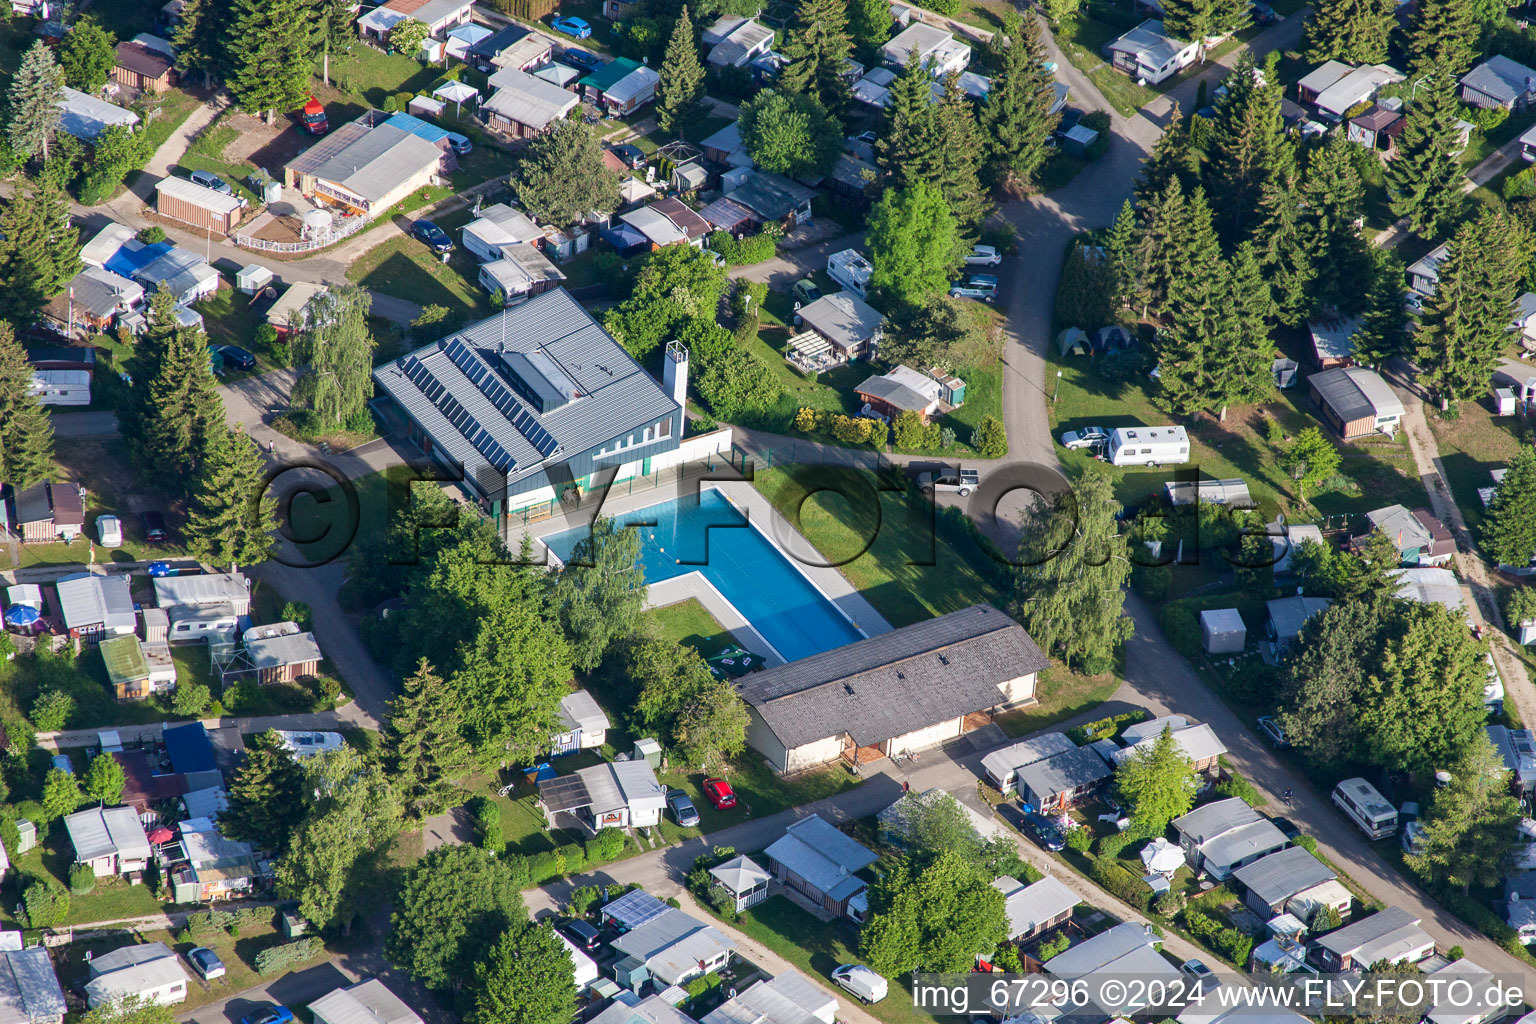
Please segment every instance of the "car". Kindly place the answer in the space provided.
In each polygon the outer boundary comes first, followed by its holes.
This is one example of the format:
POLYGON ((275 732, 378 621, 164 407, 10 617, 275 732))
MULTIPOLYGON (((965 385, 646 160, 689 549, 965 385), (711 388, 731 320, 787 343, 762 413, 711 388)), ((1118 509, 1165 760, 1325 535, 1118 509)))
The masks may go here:
POLYGON ((561 61, 579 69, 590 72, 604 65, 605 61, 590 52, 577 48, 569 48, 564 51, 560 58, 561 61))
POLYGON ((868 966, 856 964, 845 964, 839 966, 832 971, 830 976, 835 983, 866 1003, 878 1002, 888 994, 888 981, 868 966))
POLYGON ((821 298, 821 292, 818 286, 809 278, 803 278, 793 285, 792 292, 795 299, 804 306, 821 298))
POLYGON ((222 357, 225 365, 241 370, 250 370, 255 368, 257 364, 256 356, 242 347, 231 345, 217 346, 217 350, 222 357))
POLYGON ((444 254, 452 252, 455 246, 447 232, 431 221, 423 219, 414 222, 411 228, 411 235, 424 244, 435 253, 444 254))
POLYGON ((156 511, 146 511, 141 514, 141 519, 146 539, 149 543, 163 543, 170 539, 162 512, 156 511))
POLYGON ((878 138, 877 134, 873 131, 866 131, 855 137, 854 141, 872 146, 876 145, 878 138))
POLYGON ((225 976, 227 970, 216 952, 206 947, 197 947, 187 952, 187 958, 193 967, 204 980, 212 980, 225 976))
POLYGON ((718 811, 733 808, 737 805, 737 799, 729 782, 723 778, 711 777, 703 780, 703 791, 705 796, 718 811))
POLYGON ((646 166, 648 158, 644 152, 633 144, 624 144, 613 147, 612 152, 628 167, 632 169, 640 169, 646 166))
POLYGON ((1202 992, 1208 991, 1218 986, 1220 982, 1211 968, 1198 959, 1191 959, 1183 962, 1179 968, 1182 973, 1195 980, 1202 992))
POLYGON ((590 38, 592 32, 590 24, 582 18, 571 16, 559 17, 552 20, 551 27, 559 32, 580 39, 590 38))
POLYGON ((669 789, 666 793, 665 797, 667 805, 678 825, 682 827, 693 827, 699 824, 700 818, 697 810, 686 793, 679 789, 669 789))
POLYGON ((121 521, 116 515, 106 514, 97 517, 96 523, 98 542, 103 548, 116 548, 122 546, 123 540, 121 521))
POLYGON ((994 246, 986 245, 974 245, 963 261, 968 265, 981 265, 994 266, 1000 264, 1002 256, 994 246))
POLYGON ((280 1004, 275 1004, 267 1008, 255 1011, 241 1018, 240 1024, 291 1024, 296 1019, 291 1011, 280 1004))
POLYGON ((1061 829, 1052 820, 1037 812, 1024 812, 1018 823, 1020 830, 1039 846, 1049 852, 1059 852, 1065 848, 1065 837, 1061 829))
POLYGON ((1279 20, 1278 13, 1267 3, 1255 2, 1250 4, 1252 16, 1256 23, 1262 25, 1273 24, 1279 20))
POLYGON ((1258 718, 1256 723, 1259 730, 1269 739, 1273 746, 1280 749, 1288 748, 1290 744, 1283 728, 1279 722, 1272 716, 1265 715, 1258 718))
POLYGON ((460 156, 467 155, 473 151, 473 143, 465 136, 459 133, 449 132, 446 137, 454 153, 460 156))
POLYGON ((1409 312, 1415 314, 1420 314, 1423 310, 1423 301, 1426 296, 1414 289, 1405 289, 1404 294, 1404 308, 1409 312))
POLYGON ((591 951, 601 944, 601 935, 597 929, 585 921, 572 919, 564 922, 559 927, 559 931, 580 950, 591 951))
POLYGON ((190 175, 190 180, 194 183, 224 194, 233 195, 233 188, 216 174, 203 170, 193 170, 190 175))
POLYGON ((308 133, 313 136, 320 136, 326 134, 329 129, 328 121, 324 107, 315 97, 310 96, 300 114, 301 122, 308 133))
POLYGON ((1289 819, 1281 817, 1275 817, 1270 819, 1271 823, 1289 840, 1293 842, 1302 834, 1300 829, 1292 822, 1289 819))
POLYGON ((1108 431, 1101 427, 1091 426, 1082 429, 1063 433, 1060 438, 1062 445, 1070 450, 1075 450, 1094 447, 1106 443, 1109 436, 1108 431))
POLYGON ((949 295, 953 297, 963 297, 979 299, 985 302, 992 302, 996 296, 997 280, 995 275, 972 274, 959 281, 953 282, 949 290, 949 295))
POLYGON ((925 496, 932 496, 936 491, 957 493, 962 497, 968 496, 975 488, 979 487, 979 470, 969 468, 951 469, 947 467, 937 472, 923 473, 918 478, 918 487, 925 496))

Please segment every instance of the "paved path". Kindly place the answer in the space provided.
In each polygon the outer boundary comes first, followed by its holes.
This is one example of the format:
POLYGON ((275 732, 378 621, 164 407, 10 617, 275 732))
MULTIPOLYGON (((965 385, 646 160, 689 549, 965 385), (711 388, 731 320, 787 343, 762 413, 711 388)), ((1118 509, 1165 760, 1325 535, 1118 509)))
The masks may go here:
POLYGON ((118 436, 119 431, 116 413, 110 410, 99 410, 70 412, 60 411, 58 407, 50 407, 50 416, 56 438, 72 438, 113 437, 118 436))
POLYGON ((816 271, 825 270, 828 255, 850 248, 861 247, 865 234, 861 231, 842 235, 793 250, 781 250, 775 257, 761 263, 734 267, 727 273, 730 278, 766 282, 775 291, 789 291, 794 282, 816 271))

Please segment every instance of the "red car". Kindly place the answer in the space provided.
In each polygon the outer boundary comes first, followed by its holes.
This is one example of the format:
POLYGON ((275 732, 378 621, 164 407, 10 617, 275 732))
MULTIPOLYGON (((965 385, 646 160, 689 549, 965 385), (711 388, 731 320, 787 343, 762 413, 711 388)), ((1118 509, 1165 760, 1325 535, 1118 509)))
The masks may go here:
POLYGON ((724 778, 706 778, 703 782, 703 791, 705 796, 718 811, 733 808, 738 804, 736 797, 729 783, 724 778))
POLYGON ((328 121, 323 105, 315 98, 311 96, 301 112, 301 120, 308 133, 314 136, 325 135, 329 129, 328 121))

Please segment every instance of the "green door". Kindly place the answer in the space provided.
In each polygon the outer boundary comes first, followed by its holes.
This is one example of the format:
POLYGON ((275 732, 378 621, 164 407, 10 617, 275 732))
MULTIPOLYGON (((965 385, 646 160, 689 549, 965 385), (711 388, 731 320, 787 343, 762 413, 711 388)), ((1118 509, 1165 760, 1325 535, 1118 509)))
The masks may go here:
POLYGON ((642 475, 647 476, 651 475, 651 457, 644 457, 642 464, 642 475))

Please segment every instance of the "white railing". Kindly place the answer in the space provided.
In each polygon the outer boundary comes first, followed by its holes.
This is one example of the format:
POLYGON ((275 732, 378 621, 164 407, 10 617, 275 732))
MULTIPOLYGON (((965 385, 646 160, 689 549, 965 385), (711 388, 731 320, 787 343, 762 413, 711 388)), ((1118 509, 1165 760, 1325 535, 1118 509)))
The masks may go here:
POLYGON ((237 233, 230 238, 237 246, 262 251, 281 253, 307 252, 326 247, 353 235, 369 223, 369 218, 362 216, 354 216, 345 219, 331 228, 312 237, 295 242, 274 241, 237 233))

